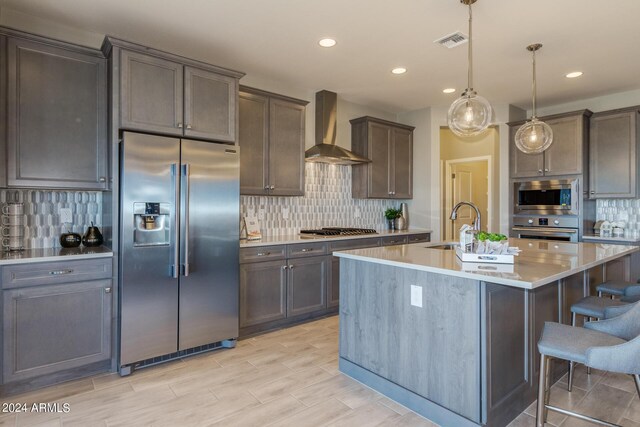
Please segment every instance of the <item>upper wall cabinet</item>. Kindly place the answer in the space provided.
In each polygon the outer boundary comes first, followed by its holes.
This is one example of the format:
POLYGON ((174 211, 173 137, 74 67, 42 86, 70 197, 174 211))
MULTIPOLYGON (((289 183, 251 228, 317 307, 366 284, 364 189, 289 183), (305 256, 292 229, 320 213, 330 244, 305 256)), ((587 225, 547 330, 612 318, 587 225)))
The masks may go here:
POLYGON ((414 127, 366 116, 351 120, 352 130, 352 151, 371 160, 371 163, 352 165, 352 194, 354 198, 397 199, 412 199, 413 133, 414 127))
POLYGON ((640 106, 627 109, 610 111, 594 114, 590 121, 590 198, 635 198, 638 194, 638 182, 640 169, 639 152, 637 145, 640 140, 639 114, 640 106))
POLYGON ((239 98, 239 120, 240 170, 240 194, 249 195, 302 196, 304 192, 305 110, 308 102, 247 87, 241 87, 239 98))
POLYGON ((114 67, 119 66, 119 109, 120 119, 119 128, 192 138, 233 143, 236 142, 238 80, 244 74, 192 60, 109 37, 106 37, 102 50, 110 56, 114 67))
POLYGON ((590 110, 579 111, 540 118, 553 129, 553 143, 545 152, 538 154, 526 154, 517 149, 515 145, 515 133, 524 122, 510 123, 510 146, 511 178, 521 178, 580 174, 584 173, 588 135, 588 119, 591 115, 590 110))
POLYGON ((6 59, 2 63, 3 73, 6 77, 7 107, 7 185, 15 187, 39 187, 101 190, 107 188, 107 103, 106 62, 100 52, 72 45, 50 41, 40 38, 20 37, 17 32, 10 32, 6 38, 6 59))

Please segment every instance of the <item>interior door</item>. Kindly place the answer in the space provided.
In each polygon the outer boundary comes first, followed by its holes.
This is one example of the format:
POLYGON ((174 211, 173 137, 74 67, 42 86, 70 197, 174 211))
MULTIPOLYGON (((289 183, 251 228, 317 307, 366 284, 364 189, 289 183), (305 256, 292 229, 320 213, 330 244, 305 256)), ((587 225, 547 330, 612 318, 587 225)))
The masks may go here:
POLYGON ((239 252, 239 147, 200 141, 182 140, 181 163, 181 267, 179 305, 179 349, 181 350, 238 337, 239 252))
MULTIPOLYGON (((488 218, 488 161, 474 161, 472 162, 456 163, 451 166, 452 192, 452 202, 451 209, 458 203, 464 201, 471 202, 477 206, 486 225, 488 218)), ((475 212, 469 206, 462 206, 458 211, 458 215, 456 221, 450 221, 451 225, 449 238, 457 240, 457 234, 462 225, 467 224, 472 224, 475 219, 475 212)))

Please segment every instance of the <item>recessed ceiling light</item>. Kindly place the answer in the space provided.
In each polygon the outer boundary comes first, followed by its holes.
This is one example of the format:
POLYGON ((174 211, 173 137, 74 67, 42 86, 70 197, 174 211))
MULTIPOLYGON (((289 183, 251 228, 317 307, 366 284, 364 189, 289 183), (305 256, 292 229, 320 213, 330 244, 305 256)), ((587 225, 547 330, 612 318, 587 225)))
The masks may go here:
POLYGON ((454 88, 445 88, 447 89, 443 89, 443 93, 448 94, 453 93, 457 90, 454 88))
POLYGON ((571 72, 567 74, 566 75, 567 78, 575 78, 579 77, 583 75, 583 72, 579 71, 574 71, 576 72, 571 72))
POLYGON ((326 48, 335 46, 336 44, 336 40, 331 38, 324 38, 320 40, 319 40, 318 44, 323 47, 327 47, 326 48))
POLYGON ((403 67, 398 67, 393 69, 390 71, 394 74, 398 74, 397 75, 406 73, 407 71, 407 69, 403 67))

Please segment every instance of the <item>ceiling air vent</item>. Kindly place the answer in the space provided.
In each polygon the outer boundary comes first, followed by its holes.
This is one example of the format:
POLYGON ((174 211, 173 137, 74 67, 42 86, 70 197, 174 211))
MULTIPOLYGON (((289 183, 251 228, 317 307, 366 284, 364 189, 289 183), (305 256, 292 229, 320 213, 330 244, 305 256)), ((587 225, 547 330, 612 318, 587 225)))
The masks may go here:
POLYGON ((450 49, 458 46, 468 42, 468 36, 458 31, 459 32, 452 33, 434 41, 436 43, 446 47, 450 49))

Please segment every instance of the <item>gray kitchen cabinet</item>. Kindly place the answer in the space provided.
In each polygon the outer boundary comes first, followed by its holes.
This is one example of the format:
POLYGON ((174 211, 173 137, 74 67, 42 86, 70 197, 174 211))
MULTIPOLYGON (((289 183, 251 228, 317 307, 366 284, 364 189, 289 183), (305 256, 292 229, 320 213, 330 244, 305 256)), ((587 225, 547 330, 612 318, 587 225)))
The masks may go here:
POLYGON ((511 178, 518 178, 582 174, 587 166, 585 162, 588 139, 588 119, 592 113, 587 110, 573 112, 544 117, 540 119, 546 123, 553 129, 553 143, 545 152, 538 154, 524 154, 515 145, 515 135, 518 129, 524 122, 510 123, 511 178))
POLYGON ((313 257, 300 258, 293 260, 289 260, 288 269, 287 310, 289 316, 293 316, 308 313, 326 308, 326 289, 328 280, 331 256, 315 256, 313 257))
MULTIPOLYGON (((6 77, 7 75, 7 39, 4 35, 0 34, 0 100, 7 100, 7 94, 6 77)), ((0 165, 4 166, 0 170, 0 188, 5 188, 7 184, 6 162, 6 138, 0 138, 0 165)), ((7 124, 5 118, 7 117, 6 102, 0 102, 0 123, 0 135, 6 135, 7 129, 7 124)))
POLYGON ((121 121, 120 126, 124 129, 132 129, 181 136, 183 132, 183 64, 132 51, 122 50, 121 55, 121 80, 120 105, 121 121))
POLYGON ((638 194, 638 187, 640 155, 637 145, 640 140, 639 107, 627 109, 610 111, 594 114, 590 120, 590 163, 589 170, 590 188, 589 195, 590 199, 605 198, 635 198, 638 194))
POLYGON ((351 120, 352 130, 352 151, 370 159, 371 163, 352 165, 352 197, 357 198, 394 199, 412 199, 413 171, 413 133, 414 127, 366 116, 351 120))
POLYGON ((118 128, 221 142, 235 143, 237 131, 237 107, 238 79, 245 74, 157 50, 107 36, 101 49, 110 58, 113 70, 117 73, 114 86, 118 88, 114 92, 119 99, 115 106, 115 117, 119 117, 118 128))
POLYGON ((106 61, 98 51, 39 38, 22 38, 13 33, 6 38, 6 70, 3 62, 3 73, 6 77, 6 119, 7 133, 6 184, 11 187, 36 187, 102 190, 107 189, 107 98, 106 61))
POLYGON ((634 282, 640 278, 631 277, 631 254, 623 257, 616 259, 605 264, 605 268, 604 273, 606 281, 615 280, 619 281, 634 282))
POLYGON ((239 98, 240 121, 239 126, 239 144, 241 148, 241 171, 240 182, 241 194, 251 195, 298 196, 304 195, 304 162, 306 101, 295 99, 248 87, 241 87, 239 98))
POLYGON ((112 258, 101 258, 97 259, 10 265, 1 267, 3 312, 2 317, 3 357, 2 384, 38 383, 43 384, 51 383, 51 378, 61 381, 80 376, 90 365, 99 364, 103 371, 109 368, 111 356, 112 307, 112 258))
POLYGON ((286 318, 287 286, 287 266, 285 260, 273 261, 240 264, 240 328, 286 318))

